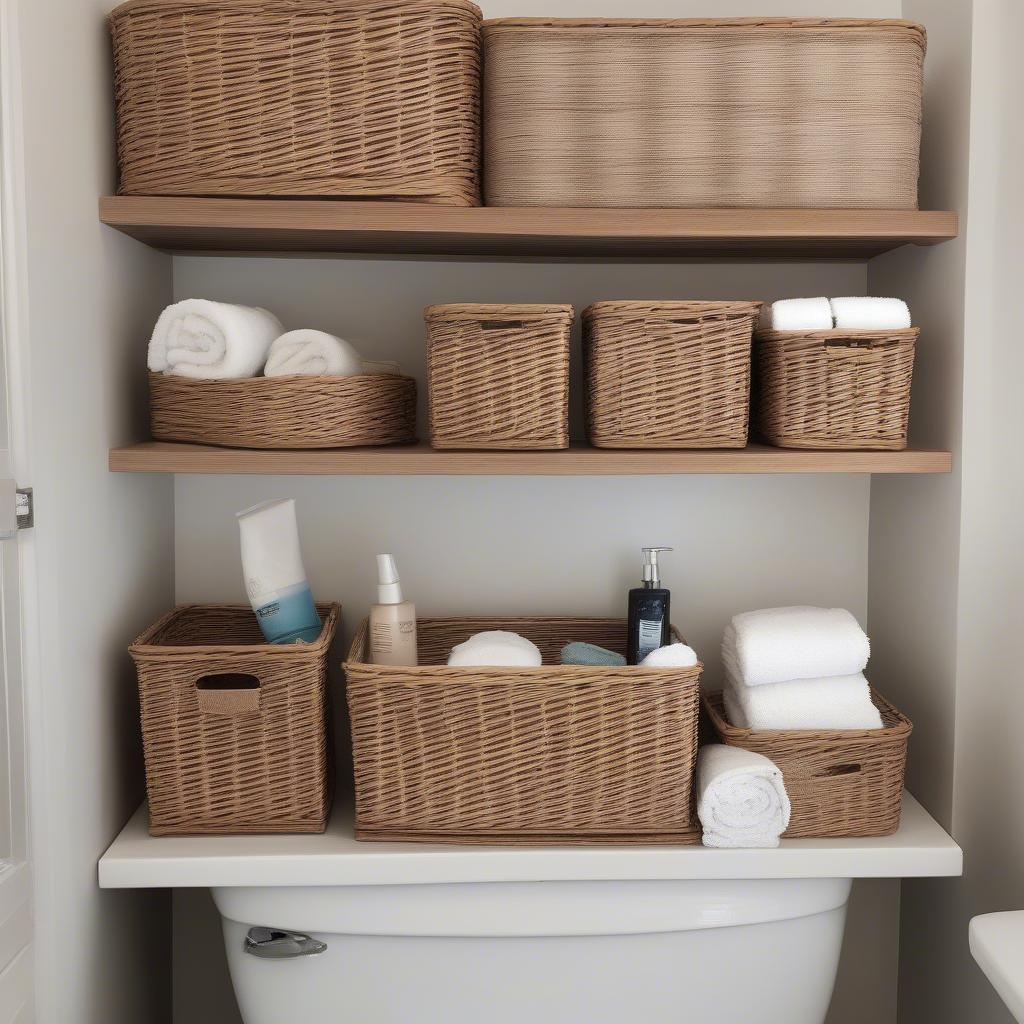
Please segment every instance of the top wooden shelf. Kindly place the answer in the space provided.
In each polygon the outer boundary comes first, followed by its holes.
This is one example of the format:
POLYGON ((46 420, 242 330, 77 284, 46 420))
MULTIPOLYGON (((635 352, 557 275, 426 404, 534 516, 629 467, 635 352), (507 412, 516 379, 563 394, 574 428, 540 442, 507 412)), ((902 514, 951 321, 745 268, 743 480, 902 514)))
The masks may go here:
POLYGON ((400 203, 296 199, 232 199, 125 196, 100 198, 101 221, 155 248, 176 252, 227 252, 379 254, 422 256, 520 257, 675 258, 734 256, 866 259, 906 244, 931 245, 957 237, 958 220, 956 212, 895 210, 459 208, 400 203))

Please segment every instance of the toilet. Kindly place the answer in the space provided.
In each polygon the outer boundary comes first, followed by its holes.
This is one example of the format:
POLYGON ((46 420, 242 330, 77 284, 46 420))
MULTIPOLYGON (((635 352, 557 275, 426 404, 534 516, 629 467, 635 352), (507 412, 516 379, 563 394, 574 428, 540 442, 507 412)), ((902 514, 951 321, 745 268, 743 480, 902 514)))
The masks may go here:
POLYGON ((211 891, 221 916, 231 976, 244 1024, 275 1024, 303 1020, 315 1024, 523 1024, 623 1024, 822 1024, 830 1002, 842 940, 851 879, 551 881, 309 887, 216 888, 211 891))

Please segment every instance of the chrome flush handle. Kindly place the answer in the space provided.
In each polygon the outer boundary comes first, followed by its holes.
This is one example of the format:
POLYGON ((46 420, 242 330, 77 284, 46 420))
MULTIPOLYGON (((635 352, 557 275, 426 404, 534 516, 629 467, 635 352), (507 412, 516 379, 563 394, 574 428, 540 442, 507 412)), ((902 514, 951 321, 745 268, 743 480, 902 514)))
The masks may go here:
POLYGON ((250 929, 245 938, 244 952, 263 959, 291 959, 300 957, 318 955, 326 951, 327 945, 304 934, 263 927, 255 927, 250 929))

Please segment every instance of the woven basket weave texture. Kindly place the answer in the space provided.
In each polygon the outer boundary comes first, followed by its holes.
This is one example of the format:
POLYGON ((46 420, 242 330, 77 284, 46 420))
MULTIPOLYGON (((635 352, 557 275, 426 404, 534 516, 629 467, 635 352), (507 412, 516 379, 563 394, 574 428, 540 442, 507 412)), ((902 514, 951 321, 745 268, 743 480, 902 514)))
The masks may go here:
POLYGON ((913 365, 918 328, 892 331, 757 332, 754 345, 755 389, 755 426, 767 441, 779 447, 813 449, 903 450, 907 444, 913 365))
POLYGON ((215 605, 178 607, 145 632, 129 649, 137 667, 151 834, 160 835, 323 832, 326 826, 331 794, 327 728, 327 656, 341 616, 338 605, 319 606, 324 626, 315 644, 267 645, 250 607, 215 605))
POLYGON ((435 448, 528 450, 567 448, 569 443, 568 412, 570 340, 574 311, 570 305, 447 304, 428 307, 425 311, 428 348, 429 408, 431 443, 435 448))
POLYGON ((911 22, 777 18, 674 21, 522 19, 489 21, 484 24, 484 201, 493 206, 648 207, 917 208, 925 30, 911 22))
POLYGON ((242 380, 197 380, 175 375, 150 373, 151 432, 154 439, 257 449, 308 449, 383 445, 414 442, 416 425, 416 381, 412 378, 394 375, 260 377, 242 380))
POLYGON ((604 448, 740 448, 747 443, 750 387, 750 351, 753 326, 760 307, 758 302, 692 302, 598 302, 583 311, 586 412, 587 434, 592 445, 604 448))
POLYGON ((689 842, 697 837, 691 826, 691 791, 696 752, 700 668, 662 670, 560 666, 559 653, 565 643, 579 639, 624 652, 627 625, 621 620, 558 618, 451 618, 419 621, 419 667, 409 668, 367 664, 367 625, 359 629, 345 666, 354 751, 358 838, 513 843, 689 842), (537 643, 545 660, 542 668, 447 668, 449 650, 478 631, 510 629, 537 643))
POLYGON ((220 196, 319 196, 385 198, 459 206, 478 205, 480 10, 462 0, 178 0, 131 0, 111 12, 121 194, 220 196))
POLYGON ((780 768, 793 810, 785 838, 870 837, 893 834, 899 827, 907 750, 912 723, 875 690, 871 695, 883 718, 882 730, 818 731, 756 731, 732 726, 726 719, 721 694, 704 694, 703 703, 720 742, 763 754, 780 768))

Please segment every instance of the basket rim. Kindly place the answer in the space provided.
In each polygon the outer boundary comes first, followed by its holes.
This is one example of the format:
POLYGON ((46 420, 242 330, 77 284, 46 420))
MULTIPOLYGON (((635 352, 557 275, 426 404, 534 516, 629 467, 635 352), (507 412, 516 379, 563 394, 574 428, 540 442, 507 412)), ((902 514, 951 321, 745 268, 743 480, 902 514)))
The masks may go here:
POLYGON ((569 304, 545 304, 533 303, 511 304, 484 304, 465 303, 461 304, 436 304, 425 307, 423 313, 425 321, 429 323, 433 320, 474 320, 491 318, 512 317, 519 319, 549 319, 553 317, 563 317, 571 321, 575 316, 575 308, 569 304))
POLYGON ((757 730, 735 726, 728 722, 723 713, 724 704, 721 691, 703 691, 701 695, 702 702, 717 733, 737 739, 755 737, 760 740, 775 741, 827 741, 872 740, 878 742, 901 742, 912 734, 913 726, 911 721, 873 686, 869 684, 872 697, 877 706, 897 719, 897 724, 879 729, 823 730, 757 730))
POLYGON ((201 379, 173 373, 147 371, 151 387, 173 383, 176 387, 180 384, 189 387, 196 386, 196 390, 211 390, 231 388, 272 390, 276 386, 281 385, 308 390, 334 390, 350 383, 371 382, 385 384, 399 382, 417 383, 416 378, 405 374, 362 374, 340 375, 316 374, 294 374, 271 377, 259 376, 244 378, 201 379))
POLYGON ((868 330, 837 328, 817 330, 797 331, 755 330, 754 341, 819 340, 842 339, 844 338, 872 340, 894 339, 912 341, 919 337, 921 328, 913 327, 883 330, 868 330))
MULTIPOLYGON (((342 10, 404 9, 409 12, 435 10, 447 13, 456 12, 468 14, 476 21, 482 20, 482 10, 469 0, 345 0, 342 10)), ((266 5, 266 0, 126 0, 109 11, 108 20, 113 23, 116 19, 141 11, 167 9, 174 10, 186 7, 244 8, 266 5)), ((339 8, 338 0, 277 0, 279 7, 319 7, 327 11, 337 12, 339 8)))
POLYGON ((715 314, 729 314, 757 316, 763 303, 759 300, 603 300, 588 305, 581 314, 585 320, 600 316, 628 315, 633 316, 646 310, 649 318, 660 316, 675 317, 690 315, 696 317, 715 314))

